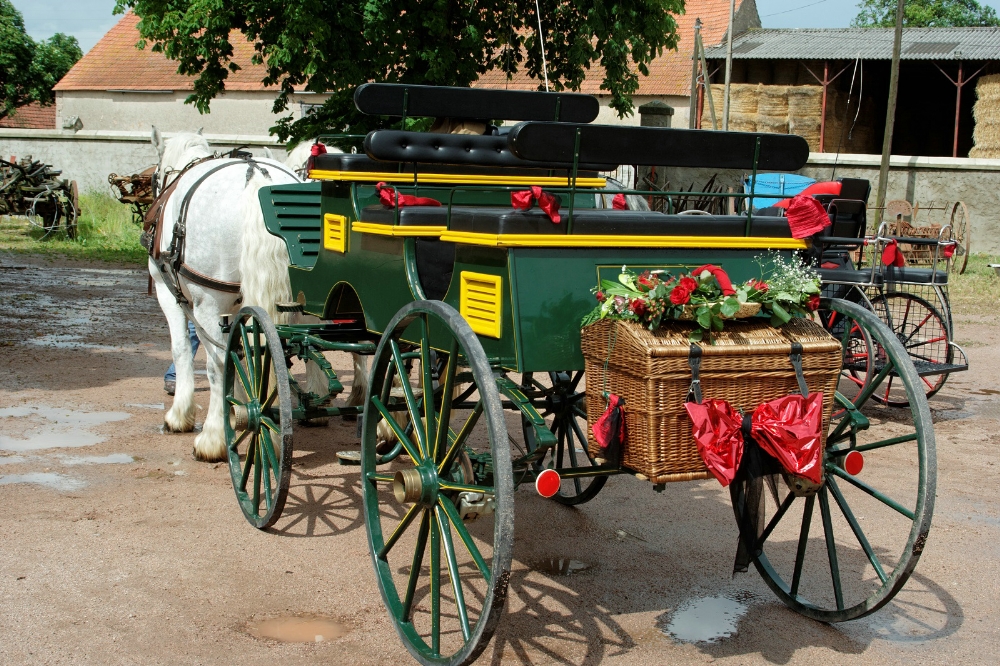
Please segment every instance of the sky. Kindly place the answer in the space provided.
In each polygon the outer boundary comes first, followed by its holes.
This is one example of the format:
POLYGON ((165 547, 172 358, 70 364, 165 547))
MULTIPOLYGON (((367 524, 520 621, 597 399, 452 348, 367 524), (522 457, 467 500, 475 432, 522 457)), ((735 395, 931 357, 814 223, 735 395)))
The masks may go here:
MULTIPOLYGON (((75 36, 86 53, 117 21, 119 17, 112 14, 116 0, 12 0, 13 4, 24 16, 27 31, 34 39, 45 39, 58 31, 75 36)), ((757 7, 764 27, 775 28, 803 28, 808 27, 823 28, 846 27, 857 13, 856 0, 757 0, 757 7)), ((1000 11, 1000 0, 980 0, 980 4, 986 4, 1000 11)))

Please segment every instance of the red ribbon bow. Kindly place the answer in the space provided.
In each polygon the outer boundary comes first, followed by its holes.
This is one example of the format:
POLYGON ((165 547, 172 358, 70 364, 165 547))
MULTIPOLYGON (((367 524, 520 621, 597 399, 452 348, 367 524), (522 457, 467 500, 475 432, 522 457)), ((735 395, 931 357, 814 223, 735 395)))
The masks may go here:
POLYGON ((530 186, 530 190, 517 191, 511 193, 511 204, 513 208, 525 210, 530 209, 536 200, 539 206, 546 214, 553 223, 560 223, 561 218, 558 212, 560 206, 560 202, 559 198, 551 194, 544 192, 540 186, 530 186))
POLYGON ((702 272, 707 271, 713 275, 718 283, 724 296, 730 296, 735 294, 731 281, 727 273, 721 267, 713 265, 704 265, 692 271, 692 275, 700 277, 702 272))
MULTIPOLYGON (((823 393, 813 393, 808 396, 791 395, 761 404, 752 412, 750 434, 763 450, 778 460, 787 472, 804 477, 818 484, 822 481, 822 462, 821 429, 823 417, 823 393)), ((702 458, 709 470, 724 487, 730 484, 736 475, 744 453, 743 416, 726 401, 709 399, 700 404, 688 402, 685 407, 693 423, 692 431, 702 458)))
POLYGON ((957 247, 957 243, 953 241, 954 242, 950 242, 942 244, 942 253, 945 258, 951 258, 955 254, 957 247))
POLYGON ((379 182, 376 187, 381 204, 387 207, 393 207, 397 205, 401 208, 407 206, 441 206, 440 202, 432 198, 420 197, 412 195, 398 194, 394 188, 388 186, 383 182, 379 182))
POLYGON ((327 153, 326 146, 321 142, 318 141, 311 145, 310 152, 311 156, 316 156, 327 153))
POLYGON ((792 237, 798 239, 806 238, 819 232, 832 224, 827 212, 819 201, 809 196, 799 194, 793 198, 788 206, 786 214, 792 237))
POLYGON ((628 210, 629 208, 625 195, 623 193, 615 194, 612 200, 612 208, 616 210, 628 210))
POLYGON ((881 258, 883 265, 890 266, 901 267, 905 265, 905 258, 899 248, 897 240, 893 239, 884 247, 881 258))

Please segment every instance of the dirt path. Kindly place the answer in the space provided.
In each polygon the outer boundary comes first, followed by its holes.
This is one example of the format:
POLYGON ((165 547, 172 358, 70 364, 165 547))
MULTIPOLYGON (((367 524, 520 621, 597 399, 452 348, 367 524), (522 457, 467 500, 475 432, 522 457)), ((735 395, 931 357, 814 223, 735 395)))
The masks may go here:
MULTIPOLYGON (((167 331, 142 271, 60 263, 0 255, 0 564, 0 663, 227 664, 414 663, 399 642, 380 600, 365 541, 356 468, 337 465, 335 452, 356 446, 355 425, 333 420, 327 428, 297 429, 291 498, 274 532, 257 532, 242 520, 225 466, 196 463, 190 456, 193 435, 161 435, 163 407, 162 374, 169 361, 167 331), (259 637, 275 627, 255 623, 276 618, 326 621, 302 627, 308 642, 279 642, 259 637)), ((913 579, 894 601, 871 617, 836 626, 821 625, 791 612, 778 602, 755 573, 730 576, 735 533, 728 496, 714 481, 670 485, 662 495, 634 479, 614 478, 596 500, 574 511, 537 498, 527 487, 518 492, 512 592, 500 630, 478 663, 507 664, 818 663, 984 663, 1000 658, 996 605, 1000 575, 1000 430, 1000 337, 992 316, 957 313, 958 340, 967 343, 973 370, 952 377, 933 403, 938 447, 938 499, 931 536, 913 579)), ((207 408, 207 381, 199 374, 197 401, 207 408)))

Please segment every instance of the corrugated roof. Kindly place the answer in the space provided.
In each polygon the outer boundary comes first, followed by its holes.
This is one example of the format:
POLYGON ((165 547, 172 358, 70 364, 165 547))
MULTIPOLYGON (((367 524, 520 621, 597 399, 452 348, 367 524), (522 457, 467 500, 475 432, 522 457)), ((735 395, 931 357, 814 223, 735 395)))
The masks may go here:
MULTIPOLYGON (((735 59, 800 59, 804 60, 839 59, 891 59, 894 37, 894 28, 845 28, 841 29, 753 29, 734 38, 733 55, 735 59)), ((959 27, 955 28, 907 28, 903 29, 901 60, 1000 60, 1000 27, 959 27)), ((724 59, 727 55, 725 45, 706 49, 706 57, 710 59, 724 59)))
POLYGON ((51 130, 56 128, 56 105, 42 106, 37 102, 33 102, 24 106, 17 108, 13 114, 0 119, 0 127, 6 128, 29 129, 47 129, 51 130))
MULTIPOLYGON (((685 4, 685 14, 674 15, 680 40, 676 51, 666 51, 649 65, 649 76, 639 76, 639 88, 635 95, 677 95, 686 96, 690 94, 691 56, 693 49, 694 25, 697 18, 702 20, 702 41, 706 46, 720 43, 724 38, 728 23, 729 0, 688 0, 685 4)), ((502 72, 495 70, 485 73, 474 86, 518 90, 537 90, 542 80, 530 79, 522 69, 509 82, 502 72)), ((589 94, 609 94, 600 88, 604 75, 604 69, 597 64, 588 71, 580 91, 589 94)), ((756 20, 756 7, 752 0, 736 0, 737 14, 745 4, 747 10, 752 10, 756 20)))
MULTIPOLYGON (((112 90, 148 90, 192 90, 194 78, 177 73, 177 62, 170 60, 162 53, 152 51, 151 44, 141 51, 135 44, 141 39, 137 26, 140 18, 129 11, 101 39, 53 88, 57 91, 112 90)), ((236 30, 230 36, 234 54, 232 60, 242 68, 238 71, 229 73, 225 86, 229 91, 256 91, 265 89, 261 82, 266 75, 265 66, 251 63, 254 52, 253 45, 236 30)))

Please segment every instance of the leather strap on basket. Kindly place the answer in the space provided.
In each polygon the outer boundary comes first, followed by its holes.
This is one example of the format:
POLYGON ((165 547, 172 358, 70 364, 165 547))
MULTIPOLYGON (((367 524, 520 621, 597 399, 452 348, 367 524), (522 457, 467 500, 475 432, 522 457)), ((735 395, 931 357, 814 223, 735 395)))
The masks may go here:
POLYGON ((702 402, 702 394, 700 382, 700 367, 702 352, 701 347, 691 343, 689 353, 689 364, 692 374, 692 378, 685 402, 693 402, 699 404, 702 402))
POLYGON ((809 393, 808 387, 805 380, 802 368, 802 356, 803 350, 802 345, 798 342, 792 342, 791 349, 790 360, 795 370, 799 391, 803 397, 808 397, 809 393))

